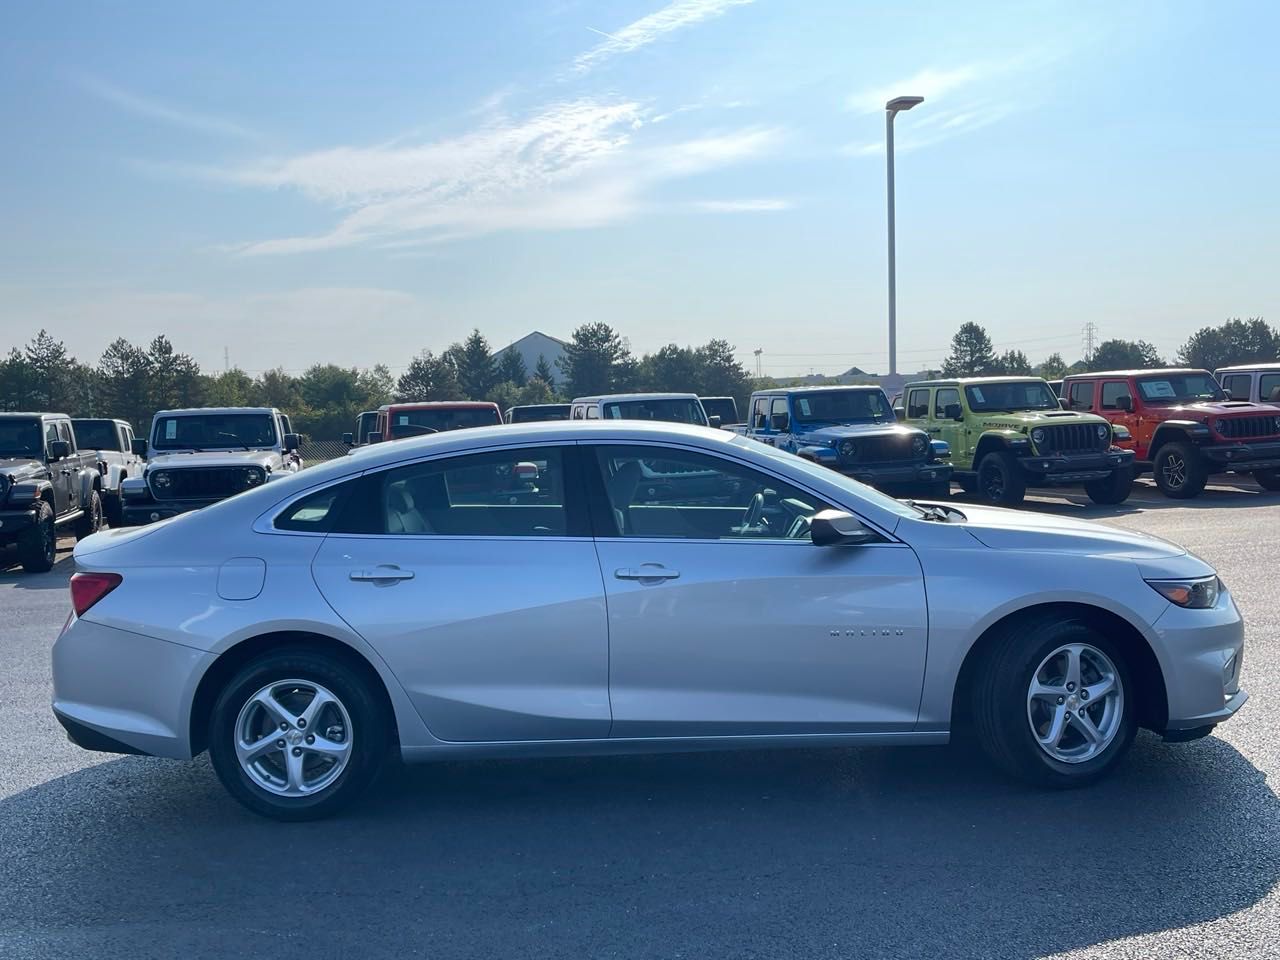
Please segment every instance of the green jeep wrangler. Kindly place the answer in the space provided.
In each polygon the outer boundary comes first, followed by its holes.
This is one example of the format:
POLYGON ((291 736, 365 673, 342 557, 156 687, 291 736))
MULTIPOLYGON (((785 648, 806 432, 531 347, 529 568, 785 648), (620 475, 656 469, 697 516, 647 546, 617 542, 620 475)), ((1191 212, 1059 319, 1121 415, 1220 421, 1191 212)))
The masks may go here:
POLYGON ((949 442, 955 479, 967 493, 994 504, 1013 505, 1022 502, 1027 487, 1083 484, 1089 497, 1098 504, 1117 504, 1127 499, 1134 480, 1133 452, 1115 447, 1113 441, 1127 439, 1127 431, 1098 416, 1065 411, 1044 379, 1022 377, 987 377, 910 383, 904 390, 903 420, 926 430, 932 438, 949 442))

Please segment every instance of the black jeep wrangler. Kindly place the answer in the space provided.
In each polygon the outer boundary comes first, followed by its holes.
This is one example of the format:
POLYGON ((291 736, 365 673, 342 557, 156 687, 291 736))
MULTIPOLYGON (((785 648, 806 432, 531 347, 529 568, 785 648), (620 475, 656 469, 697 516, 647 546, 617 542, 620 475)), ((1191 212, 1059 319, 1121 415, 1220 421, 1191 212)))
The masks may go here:
POLYGON ((72 425, 67 415, 48 413, 0 413, 0 549, 16 543, 19 562, 27 572, 48 572, 55 563, 58 528, 71 524, 78 540, 97 532, 102 525, 101 477, 94 454, 78 452, 72 425))

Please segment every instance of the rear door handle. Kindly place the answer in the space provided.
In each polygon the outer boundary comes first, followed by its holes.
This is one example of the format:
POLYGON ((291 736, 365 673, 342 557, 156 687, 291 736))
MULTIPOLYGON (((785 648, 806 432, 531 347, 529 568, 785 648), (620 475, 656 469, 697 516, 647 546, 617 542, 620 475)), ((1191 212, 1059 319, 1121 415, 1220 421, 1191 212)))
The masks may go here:
POLYGON ((349 580, 360 582, 394 582, 414 579, 414 571, 404 570, 394 565, 380 565, 372 569, 350 571, 349 580))
POLYGON ((644 564, 637 568, 620 568, 615 571, 615 578, 622 580, 653 581, 669 580, 679 578, 680 572, 666 568, 659 564, 644 564))

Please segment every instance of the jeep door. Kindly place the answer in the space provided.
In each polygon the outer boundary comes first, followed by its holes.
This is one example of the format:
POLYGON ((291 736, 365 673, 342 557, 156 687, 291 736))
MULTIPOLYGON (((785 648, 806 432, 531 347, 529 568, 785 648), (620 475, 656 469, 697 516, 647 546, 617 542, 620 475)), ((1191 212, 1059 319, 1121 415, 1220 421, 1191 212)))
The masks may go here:
POLYGON ((938 387, 934 393, 932 425, 938 428, 939 433, 933 435, 949 444, 952 452, 952 458, 958 469, 974 469, 972 462, 974 447, 972 436, 964 420, 956 421, 946 416, 946 408, 951 405, 960 405, 963 413, 964 408, 960 390, 955 387, 938 387))
MULTIPOLYGON (((431 733, 444 741, 521 741, 606 738, 610 723, 608 695, 609 653, 605 601, 599 566, 590 532, 572 443, 443 457, 380 468, 351 483, 340 518, 313 558, 312 569, 317 586, 333 609, 379 653, 403 686, 431 733), (537 465, 536 479, 520 468, 537 465)), ((321 509, 302 500, 300 509, 321 509)))
POLYGON ((1144 416, 1140 406, 1140 400, 1133 392, 1129 381, 1123 377, 1099 380, 1096 412, 1114 424, 1123 425, 1130 431, 1138 459, 1147 459, 1154 430, 1159 421, 1144 416), (1131 410, 1125 411, 1120 407, 1121 397, 1129 396, 1131 410))
POLYGON ((816 548, 808 537, 808 516, 829 505, 804 488, 735 459, 669 445, 583 443, 598 551, 608 604, 612 737, 678 737, 909 731, 917 721, 927 642, 926 602, 920 565, 910 547, 887 541, 850 548, 816 548), (649 505, 634 495, 643 462, 679 461, 690 471, 717 474, 729 495, 719 507, 701 503, 649 505))

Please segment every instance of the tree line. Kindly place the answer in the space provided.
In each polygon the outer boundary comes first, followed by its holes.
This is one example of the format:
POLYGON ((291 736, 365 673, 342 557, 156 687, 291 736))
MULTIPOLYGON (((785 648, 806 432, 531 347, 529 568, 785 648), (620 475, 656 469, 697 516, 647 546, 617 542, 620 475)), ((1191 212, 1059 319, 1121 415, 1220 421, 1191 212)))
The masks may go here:
POLYGON ((963 324, 952 339, 951 350, 941 371, 944 376, 1037 375, 1049 380, 1059 379, 1069 374, 1122 369, 1148 369, 1175 366, 1212 370, 1225 366, 1261 362, 1273 362, 1280 358, 1280 333, 1259 317, 1246 320, 1233 318, 1216 327, 1205 327, 1192 334, 1172 359, 1166 360, 1152 344, 1144 340, 1113 339, 1102 342, 1091 355, 1068 365, 1059 351, 1053 353, 1034 366, 1022 351, 1013 349, 997 353, 987 332, 981 325, 971 322, 963 324))
POLYGON ((288 413, 295 429, 314 440, 335 440, 351 429, 358 414, 393 401, 491 400, 502 409, 519 404, 546 403, 585 395, 630 391, 691 391, 707 396, 734 396, 743 409, 752 383, 729 342, 715 338, 700 346, 671 345, 637 358, 622 337, 606 322, 580 325, 555 364, 542 355, 532 371, 512 348, 496 355, 479 329, 440 353, 424 350, 396 378, 385 364, 365 370, 333 364, 314 364, 298 376, 278 367, 252 376, 239 368, 205 373, 192 356, 179 352, 163 334, 142 348, 121 337, 110 344, 95 364, 72 357, 65 344, 42 329, 24 348, 14 347, 0 363, 0 410, 51 410, 75 415, 123 418, 144 431, 156 410, 204 406, 275 406, 288 413))

